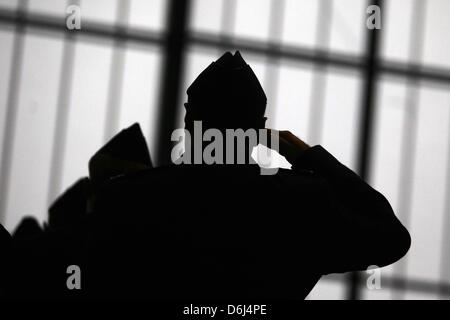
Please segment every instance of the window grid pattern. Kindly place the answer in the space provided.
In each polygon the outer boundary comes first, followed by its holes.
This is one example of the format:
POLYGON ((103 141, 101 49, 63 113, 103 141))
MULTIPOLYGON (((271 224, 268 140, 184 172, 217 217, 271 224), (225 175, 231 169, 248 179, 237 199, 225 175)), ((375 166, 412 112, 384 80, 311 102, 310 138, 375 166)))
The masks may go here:
MULTIPOLYGON (((181 57, 177 68, 169 79, 163 77, 170 63, 166 58, 161 68, 161 95, 159 105, 160 120, 166 117, 178 119, 181 109, 173 105, 169 115, 166 110, 168 103, 180 105, 180 91, 176 86, 173 92, 167 91, 165 95, 177 95, 176 99, 164 103, 164 82, 171 82, 175 78, 181 84, 186 52, 196 48, 203 48, 221 51, 231 49, 238 49, 245 53, 261 57, 265 60, 265 87, 270 97, 277 95, 281 61, 305 62, 312 65, 313 73, 310 104, 314 107, 314 112, 310 112, 308 137, 312 144, 320 142, 323 123, 325 82, 322 77, 335 69, 343 71, 351 70, 360 74, 362 84, 360 100, 359 137, 356 154, 357 161, 356 170, 364 179, 368 179, 372 148, 374 112, 378 86, 381 76, 389 76, 406 79, 408 109, 412 110, 413 115, 406 118, 404 123, 401 156, 403 165, 400 174, 400 185, 408 187, 401 189, 399 197, 399 213, 404 223, 409 223, 412 199, 411 180, 413 176, 414 147, 417 143, 417 105, 418 85, 424 81, 448 88, 450 81, 450 70, 430 66, 419 63, 423 40, 426 1, 413 0, 413 14, 410 38, 420 38, 416 41, 410 41, 410 62, 392 61, 380 54, 379 32, 367 30, 364 34, 366 45, 362 52, 355 54, 329 49, 330 35, 332 31, 329 14, 334 3, 330 0, 319 0, 316 39, 317 47, 294 45, 280 41, 283 30, 283 20, 288 0, 270 1, 268 39, 242 37, 235 32, 238 0, 221 1, 221 15, 217 32, 209 32, 194 30, 187 26, 174 34, 170 23, 172 15, 189 16, 193 2, 186 0, 168 2, 166 10, 167 14, 166 25, 159 29, 147 29, 128 24, 130 13, 130 1, 120 1, 116 10, 115 23, 93 19, 87 22, 81 32, 69 32, 64 27, 64 18, 53 15, 29 10, 30 2, 26 0, 19 0, 16 7, 0 9, 0 29, 12 30, 14 34, 2 149, 0 177, 0 218, 4 219, 8 194, 17 111, 25 38, 28 33, 36 33, 52 37, 63 34, 65 40, 63 48, 60 84, 57 96, 57 111, 51 160, 51 173, 47 198, 47 203, 54 199, 61 187, 62 171, 62 157, 67 135, 66 129, 69 119, 69 105, 74 63, 74 46, 79 42, 104 40, 113 42, 108 91, 108 110, 105 114, 104 141, 112 136, 119 128, 119 99, 123 89, 124 53, 126 46, 169 48, 181 57), (174 41, 182 41, 184 46, 174 46, 174 41)), ((413 291, 436 294, 446 297, 450 296, 450 283, 443 281, 431 282, 393 274, 383 278, 383 283, 397 293, 392 297, 403 298, 406 291, 413 291)), ((356 273, 347 276, 333 275, 325 277, 324 281, 347 284, 346 298, 361 298, 361 290, 365 285, 365 279, 356 273)), ((447 195, 443 222, 444 234, 441 259, 442 279, 446 279, 449 267, 449 244, 446 226, 450 223, 450 202, 447 195)), ((406 258, 394 267, 401 271, 395 274, 406 274, 406 258)), ((448 164, 446 170, 447 177, 446 194, 450 194, 450 169, 448 164)), ((166 140, 159 130, 159 144, 163 145, 166 140)), ((368 3, 377 4, 385 11, 382 0, 368 3)), ((80 1, 68 1, 67 4, 80 4, 80 1)), ((165 152, 164 148, 157 148, 159 153, 165 152)))

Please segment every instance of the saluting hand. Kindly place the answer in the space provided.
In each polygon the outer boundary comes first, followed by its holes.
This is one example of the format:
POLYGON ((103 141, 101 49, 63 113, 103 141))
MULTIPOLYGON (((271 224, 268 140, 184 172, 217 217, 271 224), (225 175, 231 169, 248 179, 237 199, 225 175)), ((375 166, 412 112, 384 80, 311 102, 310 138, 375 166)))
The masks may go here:
POLYGON ((272 139, 276 137, 278 132, 279 146, 279 150, 277 150, 281 155, 285 157, 288 162, 292 164, 301 154, 301 153, 310 148, 310 146, 289 131, 286 130, 280 131, 272 129, 267 129, 270 134, 272 139))

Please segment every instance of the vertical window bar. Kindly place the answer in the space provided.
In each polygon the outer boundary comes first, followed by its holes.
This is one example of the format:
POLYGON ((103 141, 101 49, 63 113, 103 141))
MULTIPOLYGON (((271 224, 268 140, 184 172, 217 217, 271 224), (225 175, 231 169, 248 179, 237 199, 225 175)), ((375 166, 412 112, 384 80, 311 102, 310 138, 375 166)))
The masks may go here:
POLYGON ((119 125, 120 109, 123 84, 123 79, 125 64, 126 36, 125 36, 130 10, 130 1, 119 1, 117 7, 116 22, 115 29, 118 34, 115 38, 114 42, 113 55, 111 61, 110 72, 110 79, 108 91, 108 95, 104 133, 104 140, 105 142, 113 136, 117 132, 119 125))
MULTIPOLYGON (((237 0, 223 0, 222 14, 221 19, 221 34, 220 36, 223 43, 230 43, 232 39, 234 30, 236 14, 237 0)), ((221 49, 227 50, 231 50, 232 48, 225 47, 221 49)))
MULTIPOLYGON (((313 67, 310 106, 311 109, 308 124, 308 133, 307 142, 313 145, 319 144, 321 140, 324 104, 324 97, 326 82, 326 65, 317 63, 313 67)), ((318 49, 315 55, 328 55, 328 46, 330 38, 331 28, 331 24, 332 0, 320 0, 317 15, 316 38, 316 46, 324 46, 325 50, 318 49)))
MULTIPOLYGON (((367 29, 367 33, 365 54, 365 68, 363 78, 363 85, 362 90, 360 112, 359 132, 357 167, 358 174, 363 180, 367 180, 370 164, 370 154, 373 129, 374 111, 376 95, 378 68, 379 47, 381 32, 377 29, 367 29)), ((360 298, 360 287, 359 289, 360 276, 358 272, 353 272, 348 275, 348 299, 356 300, 360 298)), ((367 5, 375 5, 379 6, 382 12, 382 0, 369 0, 367 5)))
MULTIPOLYGON (((267 62, 267 67, 265 73, 264 79, 268 100, 266 114, 269 115, 267 126, 272 128, 274 124, 276 116, 275 110, 276 106, 272 102, 276 101, 277 92, 279 81, 278 82, 279 74, 279 70, 280 58, 277 56, 268 55, 267 62)), ((285 0, 272 0, 271 3, 269 30, 269 45, 276 50, 279 46, 279 42, 282 36, 283 26, 283 21, 285 9, 285 0)))
POLYGON ((182 83, 185 58, 185 51, 187 27, 190 5, 190 0, 170 0, 167 12, 167 37, 163 52, 163 62, 161 75, 162 79, 161 83, 160 106, 158 112, 157 132, 156 161, 156 165, 170 164, 170 153, 172 145, 171 140, 171 135, 176 125, 179 110, 178 105, 180 90, 182 83))
MULTIPOLYGON (((57 100, 57 113, 55 123, 55 127, 52 150, 51 168, 47 200, 47 204, 51 204, 57 196, 61 188, 63 167, 64 156, 67 133, 71 91, 73 77, 74 61, 75 52, 76 30, 73 31, 66 29, 65 32, 62 63, 61 64, 60 83, 57 100)), ((69 0, 66 5, 79 5, 80 1, 78 0, 69 0)))
MULTIPOLYGON (((403 123, 402 134, 401 167, 399 183, 398 187, 399 191, 399 215, 402 222, 407 228, 409 224, 412 200, 412 191, 414 179, 413 169, 414 168, 417 138, 418 112, 418 107, 417 103, 419 96, 419 79, 415 77, 409 77, 407 80, 407 86, 405 104, 405 113, 403 123)), ((411 25, 409 42, 409 57, 410 61, 419 61, 422 55, 423 49, 422 47, 424 35, 424 20, 425 1, 421 0, 415 0, 413 4, 413 17, 411 20, 411 25)), ((396 299, 402 299, 406 288, 407 257, 405 257, 394 266, 394 270, 400 274, 405 275, 398 285, 399 290, 394 293, 393 297, 396 299)), ((415 66, 410 68, 416 68, 415 66)))
POLYGON ((9 192, 9 183, 11 170, 13 145, 16 121, 22 69, 24 45, 25 41, 26 18, 27 10, 28 0, 20 0, 18 6, 16 13, 16 19, 14 33, 14 37, 12 58, 9 82, 9 88, 6 105, 7 107, 4 130, 3 144, 2 148, 0 174, 0 221, 3 223, 6 216, 6 211, 9 192))

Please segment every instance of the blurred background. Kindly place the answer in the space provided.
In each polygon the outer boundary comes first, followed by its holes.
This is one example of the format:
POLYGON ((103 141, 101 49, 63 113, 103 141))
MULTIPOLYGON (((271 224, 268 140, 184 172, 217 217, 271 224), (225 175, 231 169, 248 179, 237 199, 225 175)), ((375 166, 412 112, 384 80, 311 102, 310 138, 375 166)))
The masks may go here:
POLYGON ((450 299, 450 79, 450 0, 190 0, 91 0, 87 1, 37 0, 30 1, 0 0, 0 221, 11 232, 24 215, 33 215, 42 222, 46 219, 48 206, 63 190, 87 173, 87 163, 91 155, 119 130, 137 121, 141 124, 153 158, 158 165, 167 162, 168 138, 175 127, 182 127, 187 87, 203 69, 226 50, 239 50, 258 76, 268 96, 267 116, 271 127, 290 130, 311 145, 320 144, 385 195, 412 236, 412 248, 400 262, 381 270, 381 290, 369 290, 365 284, 369 274, 339 274, 323 277, 307 299, 450 299), (366 28, 367 6, 375 3, 381 7, 381 31, 366 28), (66 29, 67 7, 74 4, 81 8, 81 30, 66 29))

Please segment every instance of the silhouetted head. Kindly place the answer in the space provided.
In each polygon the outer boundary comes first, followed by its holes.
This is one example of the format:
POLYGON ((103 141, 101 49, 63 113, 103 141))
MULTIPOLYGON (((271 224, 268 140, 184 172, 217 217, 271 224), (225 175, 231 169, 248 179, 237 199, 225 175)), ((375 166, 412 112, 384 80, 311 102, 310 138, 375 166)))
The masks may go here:
POLYGON ((135 123, 129 127, 122 130, 117 134, 92 156, 89 162, 89 177, 94 190, 106 181, 115 176, 126 174, 150 168, 152 167, 149 151, 144 137, 139 124, 135 123))
POLYGON ((190 131, 192 130, 194 121, 202 121, 203 129, 212 128, 223 129, 230 128, 234 129, 239 128, 246 129, 253 128, 255 129, 264 128, 266 119, 264 116, 267 100, 266 96, 256 76, 251 68, 244 60, 238 50, 233 56, 229 51, 225 53, 216 61, 211 63, 197 78, 187 90, 188 100, 186 104, 185 128, 190 131))
POLYGON ((13 234, 14 239, 20 239, 27 238, 35 236, 40 235, 43 231, 39 223, 36 219, 36 218, 29 216, 23 218, 18 226, 15 230, 13 234))

